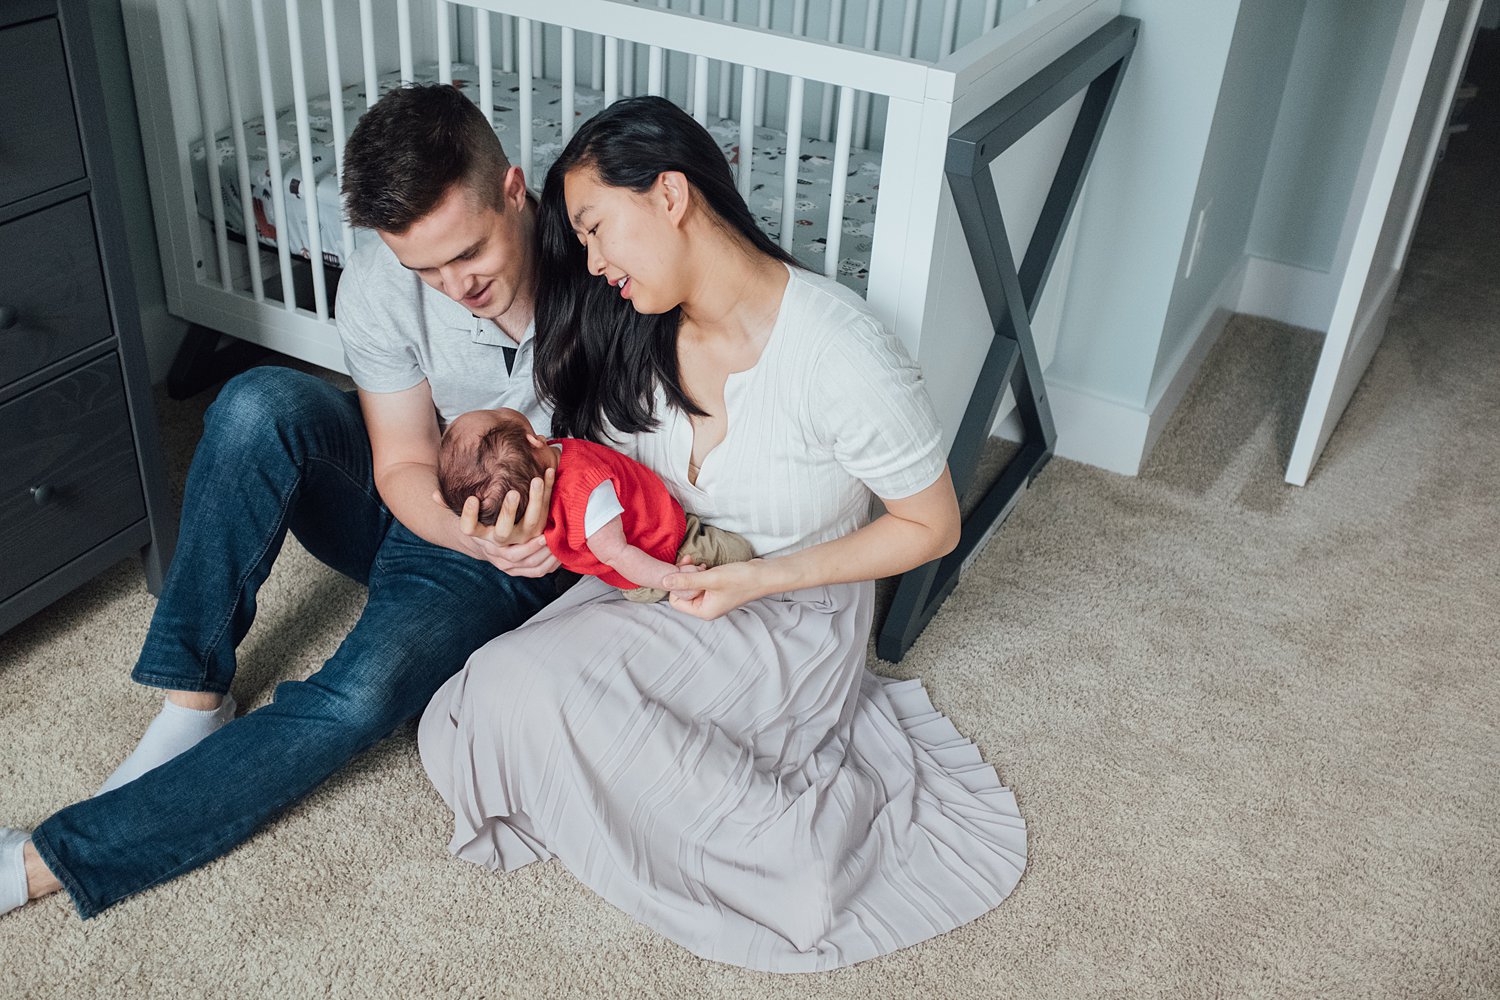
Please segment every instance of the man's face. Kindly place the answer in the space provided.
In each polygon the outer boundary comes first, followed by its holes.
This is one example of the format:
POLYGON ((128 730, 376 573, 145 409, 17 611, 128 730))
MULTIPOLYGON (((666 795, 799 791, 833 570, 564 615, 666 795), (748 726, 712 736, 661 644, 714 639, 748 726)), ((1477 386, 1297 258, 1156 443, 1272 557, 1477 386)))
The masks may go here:
POLYGON ((529 281, 534 269, 533 224, 527 212, 524 182, 520 170, 512 167, 506 176, 504 211, 483 203, 463 184, 455 184, 429 213, 401 234, 378 233, 403 265, 417 273, 425 283, 465 306, 474 316, 497 320, 519 304, 531 308, 529 281))

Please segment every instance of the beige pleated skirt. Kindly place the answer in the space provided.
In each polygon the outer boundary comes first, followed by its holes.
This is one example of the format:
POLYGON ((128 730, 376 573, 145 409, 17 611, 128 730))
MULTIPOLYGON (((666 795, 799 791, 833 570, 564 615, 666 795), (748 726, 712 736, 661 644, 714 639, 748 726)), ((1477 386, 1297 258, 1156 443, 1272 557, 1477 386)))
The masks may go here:
POLYGON ((633 604, 599 580, 587 578, 525 626, 488 643, 437 693, 420 722, 419 743, 425 769, 454 814, 453 854, 500 871, 555 856, 602 897, 702 957, 764 971, 805 972, 850 965, 941 934, 983 914, 1005 898, 1021 877, 1026 855, 1025 826, 1012 796, 978 752, 930 702, 919 682, 882 680, 864 668, 874 592, 872 584, 826 586, 761 599, 707 623, 660 604, 633 604))

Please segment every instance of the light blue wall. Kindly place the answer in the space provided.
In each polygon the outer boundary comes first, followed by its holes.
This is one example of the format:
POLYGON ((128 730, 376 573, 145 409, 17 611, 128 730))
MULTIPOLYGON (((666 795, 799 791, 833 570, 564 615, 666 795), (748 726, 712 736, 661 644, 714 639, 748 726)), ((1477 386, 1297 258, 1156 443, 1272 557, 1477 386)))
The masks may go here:
POLYGON ((1301 24, 1309 0, 1257 0, 1243 5, 1236 25, 1191 214, 1182 240, 1177 269, 1179 277, 1168 308, 1153 375, 1153 389, 1175 373, 1177 362, 1201 331, 1198 319, 1207 308, 1223 304, 1212 302, 1218 289, 1243 258, 1301 24), (1203 214, 1202 234, 1190 275, 1186 270, 1201 210, 1203 214))
POLYGON ((1289 72, 1285 96, 1273 139, 1247 248, 1249 254, 1321 272, 1331 270, 1381 85, 1392 51, 1404 4, 1370 4, 1361 0, 1312 0, 1308 3, 1289 72))
POLYGON ((1069 283, 1056 355, 1046 377, 1093 396, 1141 407, 1147 398, 1175 276, 1240 6, 1238 0, 1212 0, 1189 4, 1176 0, 1125 0, 1123 13, 1142 19, 1140 38, 1093 165, 1078 217, 1078 249, 1069 283))

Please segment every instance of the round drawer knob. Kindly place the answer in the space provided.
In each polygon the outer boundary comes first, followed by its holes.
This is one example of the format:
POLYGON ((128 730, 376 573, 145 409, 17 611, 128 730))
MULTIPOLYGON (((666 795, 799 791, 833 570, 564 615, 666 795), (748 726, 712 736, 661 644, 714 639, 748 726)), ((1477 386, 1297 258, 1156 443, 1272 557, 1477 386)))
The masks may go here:
POLYGON ((0 304, 0 330, 6 330, 16 325, 19 318, 19 310, 13 306, 0 304))
POLYGON ((43 505, 49 502, 53 498, 54 490, 52 486, 45 484, 31 488, 30 492, 35 502, 39 505, 43 505))

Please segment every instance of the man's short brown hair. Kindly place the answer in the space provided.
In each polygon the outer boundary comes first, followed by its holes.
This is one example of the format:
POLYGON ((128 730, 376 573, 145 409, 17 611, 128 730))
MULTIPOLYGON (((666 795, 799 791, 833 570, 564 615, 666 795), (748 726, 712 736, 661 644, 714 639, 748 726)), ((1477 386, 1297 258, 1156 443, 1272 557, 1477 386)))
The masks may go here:
POLYGON ((510 164, 496 135, 480 109, 452 85, 436 84, 403 87, 386 93, 362 116, 345 146, 341 188, 349 224, 400 235, 432 210, 454 184, 462 183, 482 205, 503 211, 503 181, 510 164))

